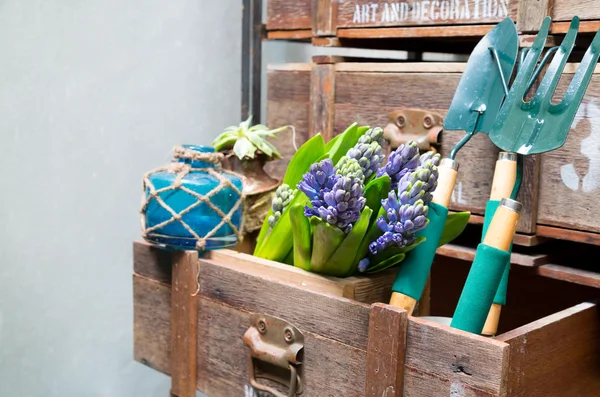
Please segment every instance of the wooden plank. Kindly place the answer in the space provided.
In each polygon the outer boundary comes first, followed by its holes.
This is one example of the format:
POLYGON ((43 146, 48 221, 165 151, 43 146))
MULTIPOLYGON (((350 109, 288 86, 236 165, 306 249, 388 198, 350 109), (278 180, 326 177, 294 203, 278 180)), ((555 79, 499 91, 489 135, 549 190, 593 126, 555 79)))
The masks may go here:
POLYGON ((519 32, 537 32, 542 24, 543 20, 547 15, 551 15, 551 7, 554 0, 520 0, 517 13, 517 28, 519 32))
POLYGON ((535 233, 536 229, 539 197, 539 179, 541 164, 539 155, 523 156, 523 172, 521 186, 519 193, 516 200, 520 202, 523 206, 517 226, 517 232, 528 234, 535 233))
POLYGON ((315 64, 334 64, 344 62, 345 58, 341 56, 329 55, 317 55, 312 57, 312 62, 315 64))
POLYGON ((508 395, 513 396, 541 397, 560 396, 591 396, 600 394, 600 362, 598 358, 600 351, 600 320, 597 306, 591 303, 583 303, 496 337, 510 345, 510 364, 508 374, 508 395))
POLYGON ((233 307, 253 312, 265 312, 278 317, 283 317, 295 324, 298 328, 342 342, 358 348, 366 349, 368 329, 369 306, 355 301, 327 294, 310 291, 284 284, 272 282, 268 277, 260 274, 251 274, 235 269, 222 266, 216 261, 208 259, 200 259, 200 266, 202 276, 200 282, 201 288, 200 292, 201 296, 218 301, 233 307))
MULTIPOLYGON (((243 395, 249 384, 247 365, 249 350, 244 344, 242 337, 250 325, 248 312, 235 309, 208 299, 201 299, 201 325, 206 331, 206 338, 212 343, 206 343, 199 352, 199 362, 202 362, 206 372, 202 374, 206 379, 206 386, 203 391, 212 397, 226 397, 234 395, 243 395)), ((301 329, 304 336, 304 361, 299 367, 303 388, 303 395, 316 396, 342 395, 347 396, 361 396, 364 389, 366 354, 365 350, 352 347, 301 329)), ((283 392, 283 388, 277 388, 283 392)))
POLYGON ((337 0, 312 0, 313 20, 312 32, 314 36, 320 37, 323 36, 335 36, 336 32, 337 10, 337 0))
POLYGON ((442 27, 436 26, 430 26, 382 28, 342 28, 338 27, 337 37, 344 39, 371 39, 394 38, 406 39, 410 38, 463 37, 482 37, 493 29, 494 25, 478 25, 470 26, 461 25, 457 26, 446 26, 442 27))
MULTIPOLYGON (((595 33, 600 27, 600 21, 581 21, 578 32, 582 33, 586 32, 591 33, 595 33)), ((568 30, 571 22, 553 22, 549 31, 553 34, 565 34, 568 30)), ((573 15, 571 10, 566 19, 570 20, 574 14, 573 15)), ((568 7, 568 0, 563 3, 568 7)), ((587 0, 590 1, 595 1, 593 0, 587 0)))
POLYGON ((409 397, 424 396, 497 396, 501 394, 507 370, 508 347, 506 343, 453 329, 421 318, 409 316, 404 383, 405 396, 409 397))
POLYGON ((365 374, 366 378, 365 397, 399 397, 403 395, 403 382, 408 320, 408 315, 406 311, 392 306, 376 303, 371 308, 369 327, 369 334, 365 374))
POLYGON ((538 235, 556 239, 567 240, 575 242, 578 242, 595 245, 600 245, 600 234, 567 229, 548 226, 542 225, 538 225, 536 231, 538 235))
POLYGON ((171 354, 171 290, 169 286, 142 276, 133 275, 133 309, 134 339, 133 344, 134 360, 165 374, 170 376, 171 354))
POLYGON ((505 0, 483 2, 467 1, 462 2, 445 0, 437 1, 429 1, 409 0, 395 3, 383 0, 358 0, 350 2, 344 1, 338 3, 338 27, 352 27, 357 28, 391 26, 438 25, 467 24, 497 23, 509 16, 516 20, 518 2, 505 0))
MULTIPOLYGON (((555 226, 598 233, 600 232, 600 206, 594 205, 600 191, 600 105, 598 101, 600 94, 600 76, 596 75, 592 78, 564 145, 559 149, 542 154, 538 219, 538 224, 555 226)), ((573 75, 564 75, 558 85, 553 99, 558 103, 565 93, 573 75)))
POLYGON ((359 302, 370 304, 377 302, 388 302, 391 296, 391 289, 394 282, 396 274, 398 270, 396 267, 385 271, 366 276, 356 277, 352 277, 352 288, 354 295, 353 299, 359 302))
POLYGON ((328 47, 341 47, 342 45, 340 41, 337 37, 313 37, 311 42, 313 46, 328 47))
POLYGON ((312 31, 305 29, 301 29, 299 30, 283 30, 267 31, 266 38, 269 40, 310 40, 312 37, 312 31))
MULTIPOLYGON (((474 260, 476 249, 471 247, 467 247, 454 244, 446 244, 436 249, 436 254, 439 255, 471 262, 474 260)), ((529 267, 535 267, 547 264, 551 261, 551 255, 543 253, 537 254, 526 254, 511 252, 511 264, 529 267)))
POLYGON ((309 118, 309 135, 312 136, 321 133, 326 142, 333 137, 334 95, 335 97, 335 65, 330 64, 314 65, 312 72, 311 83, 311 95, 310 99, 311 105, 311 110, 309 118))
POLYGON ((266 2, 267 4, 266 30, 310 30, 312 21, 311 14, 311 0, 297 0, 293 1, 281 0, 270 0, 266 2))
POLYGON ((577 284, 596 288, 600 288, 600 274, 593 271, 579 269, 553 264, 546 264, 537 268, 537 273, 542 276, 577 284))
MULTIPOLYGON (((268 72, 281 71, 302 72, 302 71, 306 72, 310 72, 312 69, 312 64, 308 63, 284 63, 282 64, 270 64, 266 65, 266 69, 268 72)), ((310 79, 310 74, 308 78, 310 79)))
POLYGON ((436 73, 438 78, 440 73, 463 73, 466 64, 457 62, 430 63, 426 62, 422 63, 417 62, 395 63, 384 63, 362 62, 360 63, 340 63, 336 65, 336 72, 349 72, 364 73, 368 72, 379 73, 436 73))
POLYGON ((165 249, 142 240, 133 242, 133 268, 135 273, 158 281, 170 285, 172 278, 172 252, 165 249))
POLYGON ((194 295, 198 290, 198 251, 178 251, 173 253, 172 268, 171 321, 171 392, 174 397, 196 397, 196 359, 198 316, 198 297, 194 295))
MULTIPOLYGON (((554 0, 552 13, 553 21, 570 21, 576 14, 581 20, 600 19, 600 11, 597 6, 598 4, 596 0, 554 0)), ((556 24, 553 22, 552 27, 554 28, 556 24)), ((581 26, 585 24, 582 20, 581 26)), ((564 24, 568 26, 568 23, 564 24)))

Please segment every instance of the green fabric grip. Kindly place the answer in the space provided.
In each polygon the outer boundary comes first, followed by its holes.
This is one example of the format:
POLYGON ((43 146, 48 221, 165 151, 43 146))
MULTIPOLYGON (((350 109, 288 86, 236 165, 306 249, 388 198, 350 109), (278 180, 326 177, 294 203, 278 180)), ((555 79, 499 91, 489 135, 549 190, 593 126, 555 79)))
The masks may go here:
MULTIPOLYGON (((506 302, 506 297, 508 284, 508 280, 510 267, 510 255, 507 261, 505 270, 493 301, 494 303, 505 306, 506 302)), ((483 227, 481 242, 483 242, 485 236, 490 223, 497 209, 500 204, 500 200, 489 200, 486 206, 483 227)), ((512 250, 512 241, 508 251, 510 253, 512 250)))
POLYGON ((414 299, 419 300, 428 278, 431 267, 448 215, 448 209, 441 205, 432 202, 428 204, 428 218, 430 222, 426 228, 415 235, 427 238, 410 252, 400 264, 396 278, 392 288, 393 291, 412 297, 414 299))
POLYGON ((465 331, 480 334, 482 331, 495 295, 506 267, 506 263, 510 256, 510 253, 484 244, 479 244, 476 252, 476 256, 467 278, 451 323, 451 327, 465 331))

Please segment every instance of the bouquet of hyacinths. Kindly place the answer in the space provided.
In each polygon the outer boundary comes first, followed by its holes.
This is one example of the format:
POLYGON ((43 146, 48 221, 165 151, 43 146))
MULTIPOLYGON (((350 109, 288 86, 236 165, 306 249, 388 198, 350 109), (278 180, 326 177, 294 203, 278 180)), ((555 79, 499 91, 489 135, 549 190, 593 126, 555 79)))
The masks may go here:
MULTIPOLYGON (((431 152, 420 155, 415 141, 404 145, 391 153, 386 163, 382 152, 383 132, 381 128, 358 127, 356 123, 325 145, 321 136, 317 135, 305 143, 292 158, 282 185, 276 193, 272 208, 259 235, 254 255, 290 264, 310 271, 338 277, 352 276, 360 272, 374 273, 398 265, 409 252, 425 239, 417 234, 428 226, 427 206, 437 185, 437 168, 440 156, 431 152)), ((457 213, 447 219, 444 242, 450 241, 461 233, 469 219, 469 213, 457 213)))

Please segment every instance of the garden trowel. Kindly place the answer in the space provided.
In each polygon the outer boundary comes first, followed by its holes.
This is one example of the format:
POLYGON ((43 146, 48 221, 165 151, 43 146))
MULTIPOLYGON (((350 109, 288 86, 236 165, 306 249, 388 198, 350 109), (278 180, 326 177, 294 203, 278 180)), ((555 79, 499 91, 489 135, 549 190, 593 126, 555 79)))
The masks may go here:
POLYGON ((511 75, 516 61, 518 44, 517 31, 514 23, 510 18, 506 18, 483 37, 472 52, 455 93, 444 123, 444 130, 463 130, 468 133, 452 150, 449 157, 442 160, 438 168, 439 172, 438 185, 433 195, 433 200, 429 205, 428 218, 430 223, 419 235, 426 238, 400 266, 392 290, 391 305, 405 309, 411 314, 425 287, 436 250, 439 244, 448 214, 448 206, 458 173, 458 164, 454 158, 459 149, 477 132, 487 133, 491 130, 506 93, 506 81, 511 75))

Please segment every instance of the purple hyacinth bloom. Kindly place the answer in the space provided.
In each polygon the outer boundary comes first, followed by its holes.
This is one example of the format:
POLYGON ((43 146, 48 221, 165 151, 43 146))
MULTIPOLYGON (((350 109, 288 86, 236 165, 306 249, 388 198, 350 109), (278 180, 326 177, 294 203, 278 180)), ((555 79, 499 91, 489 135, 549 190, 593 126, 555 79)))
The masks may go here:
POLYGON ((359 272, 365 272, 369 266, 370 265, 370 261, 368 258, 364 258, 358 262, 358 268, 359 272))
POLYGON ((360 136, 358 141, 354 147, 348 150, 345 156, 341 158, 337 165, 338 173, 348 177, 346 170, 347 162, 352 160, 356 160, 362 171, 365 180, 373 175, 384 160, 384 156, 382 150, 382 146, 384 141, 383 136, 383 130, 378 127, 367 130, 364 134, 360 136))
POLYGON ((331 190, 323 193, 323 205, 313 205, 313 207, 305 207, 305 216, 317 216, 329 224, 337 227, 346 233, 350 232, 354 223, 358 220, 361 212, 365 205, 366 200, 363 196, 364 185, 360 179, 353 177, 345 177, 339 176, 331 190))
POLYGON ((419 166, 419 151, 417 143, 415 141, 411 141, 401 145, 394 151, 390 155, 385 165, 377 170, 376 176, 379 177, 385 175, 390 176, 392 189, 396 190, 399 182, 406 174, 414 171, 419 166))
POLYGON ((314 207, 324 206, 324 194, 332 189, 339 176, 336 175, 333 163, 331 159, 325 159, 317 163, 312 164, 308 172, 304 174, 302 180, 297 184, 298 189, 304 193, 309 199, 314 207))

